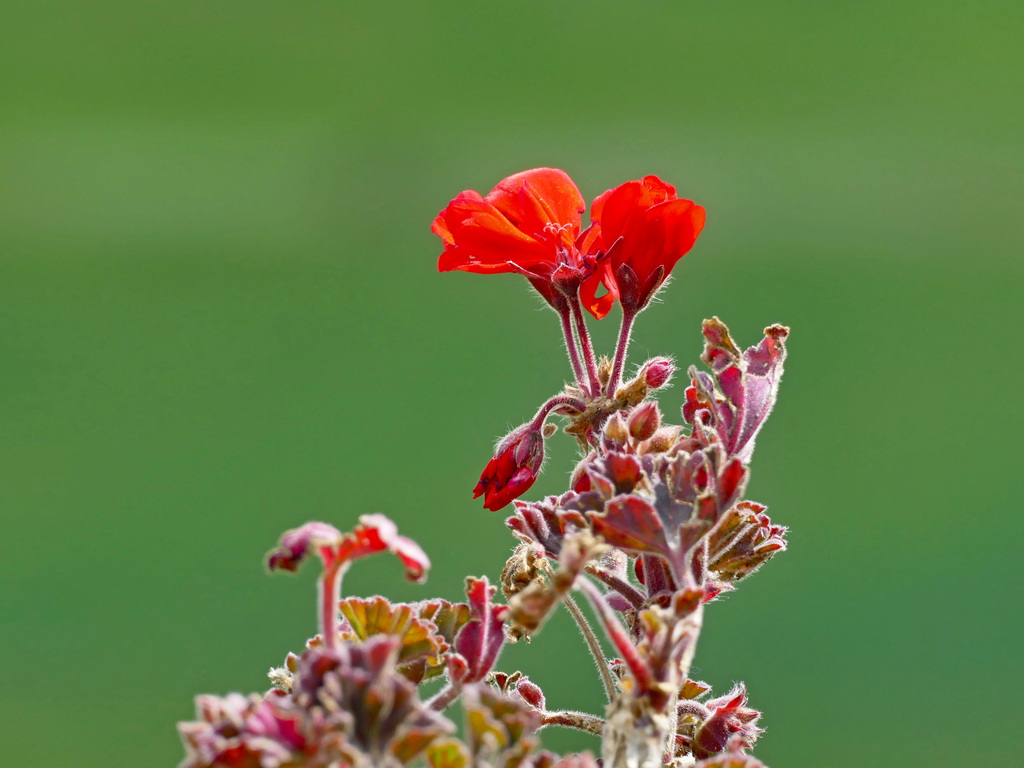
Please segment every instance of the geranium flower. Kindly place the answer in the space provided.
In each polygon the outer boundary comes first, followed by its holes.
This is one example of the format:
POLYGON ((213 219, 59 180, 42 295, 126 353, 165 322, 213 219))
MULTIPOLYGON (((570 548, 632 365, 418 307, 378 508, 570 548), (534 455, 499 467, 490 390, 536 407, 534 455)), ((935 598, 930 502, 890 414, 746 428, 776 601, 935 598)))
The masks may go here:
POLYGON ((611 307, 607 297, 595 298, 599 283, 603 283, 611 297, 619 300, 625 312, 634 314, 643 309, 668 277, 675 265, 693 246, 704 225, 705 209, 691 201, 678 198, 675 188, 651 174, 639 180, 627 182, 604 193, 594 200, 591 210, 592 227, 587 235, 591 251, 604 256, 599 271, 583 284, 582 295, 584 305, 597 317, 603 317, 611 307))
POLYGON ((524 275, 557 311, 564 307, 566 298, 575 296, 582 282, 593 275, 598 261, 591 246, 591 230, 581 233, 581 218, 586 206, 577 187, 563 170, 539 167, 505 178, 486 197, 473 190, 461 192, 435 219, 431 230, 444 240, 444 250, 438 261, 438 271, 459 270, 483 274, 516 272, 524 275))

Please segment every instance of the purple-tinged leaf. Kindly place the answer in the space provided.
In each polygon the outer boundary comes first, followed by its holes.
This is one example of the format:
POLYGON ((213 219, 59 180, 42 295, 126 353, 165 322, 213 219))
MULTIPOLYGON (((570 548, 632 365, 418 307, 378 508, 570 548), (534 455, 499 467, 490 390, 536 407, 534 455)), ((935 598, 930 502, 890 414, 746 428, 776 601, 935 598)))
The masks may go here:
POLYGON ((521 701, 517 701, 486 685, 476 684, 467 687, 463 695, 463 704, 466 714, 466 738, 473 761, 473 765, 488 766, 495 768, 514 768, 521 765, 538 743, 535 733, 540 726, 541 719, 536 709, 521 701))
POLYGON ((755 726, 762 713, 747 706, 747 695, 743 684, 738 684, 726 695, 707 701, 703 705, 710 713, 708 717, 698 728, 693 740, 693 754, 699 759, 708 758, 727 749, 734 750, 751 748, 763 730, 755 726))
POLYGON ((662 521, 654 507, 638 496, 624 495, 615 498, 606 504, 604 513, 591 515, 592 525, 595 533, 600 536, 610 545, 636 554, 652 553, 671 560, 673 553, 666 536, 662 521))
POLYGON ((720 579, 726 582, 735 582, 747 577, 759 568, 775 554, 786 549, 785 535, 787 528, 772 524, 764 506, 750 501, 744 501, 731 508, 711 533, 709 539, 709 569, 720 579))
POLYGON ((740 353, 733 342, 726 326, 716 318, 704 322, 705 348, 702 358, 712 371, 711 375, 690 368, 692 386, 686 390, 686 403, 683 410, 684 418, 701 432, 708 423, 702 411, 709 415, 717 437, 729 455, 749 465, 757 435, 774 406, 786 356, 785 341, 789 331, 783 326, 775 325, 765 329, 765 337, 759 344, 740 353))
POLYGON ((454 648, 467 662, 467 682, 475 682, 483 679, 493 667, 505 641, 505 621, 509 611, 508 607, 494 604, 491 600, 495 594, 496 588, 489 585, 486 577, 466 579, 466 591, 471 617, 455 638, 454 648))
POLYGON ((179 723, 179 731, 186 747, 187 755, 180 768, 245 768, 249 766, 304 764, 305 760, 316 753, 317 748, 309 726, 284 692, 273 691, 264 698, 255 694, 248 696, 235 693, 223 697, 204 695, 196 697, 197 722, 179 723))

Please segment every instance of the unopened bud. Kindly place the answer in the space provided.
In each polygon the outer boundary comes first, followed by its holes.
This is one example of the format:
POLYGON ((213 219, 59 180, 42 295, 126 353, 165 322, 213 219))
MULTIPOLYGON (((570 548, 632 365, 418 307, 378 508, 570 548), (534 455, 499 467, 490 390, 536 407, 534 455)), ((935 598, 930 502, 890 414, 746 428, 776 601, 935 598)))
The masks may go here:
POLYGON ((515 429, 498 444, 493 457, 484 470, 474 490, 473 498, 484 495, 484 507, 493 511, 497 511, 528 490, 536 480, 544 460, 544 435, 542 429, 532 423, 527 423, 515 429))
POLYGON ((645 454, 650 453, 661 453, 666 452, 670 449, 677 443, 681 429, 679 425, 668 425, 670 426, 661 427, 650 437, 640 452, 645 454))
POLYGON ((751 748, 763 730, 755 726, 762 713, 747 706, 747 693, 741 684, 736 686, 727 695, 707 701, 704 706, 712 713, 699 728, 692 743, 693 754, 700 759, 704 759, 720 752, 734 739, 745 748, 751 748))
POLYGON ((527 704, 539 710, 545 710, 545 697, 541 688, 526 677, 522 677, 516 682, 515 691, 527 704))
POLYGON ((570 479, 570 488, 577 493, 585 492, 591 490, 591 480, 586 470, 597 457, 596 453, 592 452, 580 460, 574 469, 570 479))
POLYGON ((661 424, 661 415, 656 402, 652 401, 646 401, 637 407, 630 413, 627 423, 630 436, 637 441, 647 440, 655 434, 661 424))
POLYGON ((641 373, 641 377, 645 382, 648 388, 653 389, 659 389, 665 386, 671 378, 675 370, 675 366, 669 358, 661 357, 657 357, 649 360, 642 366, 641 373))
POLYGON ((623 444, 627 442, 629 433, 625 421, 620 413, 617 412, 608 419, 604 429, 604 435, 606 440, 616 443, 623 444))

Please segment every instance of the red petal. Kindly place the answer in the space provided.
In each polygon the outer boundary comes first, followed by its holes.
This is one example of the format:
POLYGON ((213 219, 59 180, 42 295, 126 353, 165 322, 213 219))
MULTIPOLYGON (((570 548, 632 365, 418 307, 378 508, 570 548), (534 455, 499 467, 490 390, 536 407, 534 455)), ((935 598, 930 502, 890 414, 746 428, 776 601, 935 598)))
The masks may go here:
POLYGON ((656 205, 646 210, 630 229, 628 236, 624 238, 621 251, 613 260, 619 263, 628 263, 637 275, 640 285, 643 286, 659 265, 665 267, 664 277, 668 276, 674 266, 693 246, 705 223, 705 209, 689 200, 675 199, 656 205))
POLYGON ((631 229, 647 209, 664 202, 676 199, 675 188, 654 176, 647 176, 642 179, 625 183, 600 195, 592 205, 591 220, 600 223, 606 247, 610 247, 620 236, 628 235, 631 229))
POLYGON ((593 315, 598 320, 602 319, 608 314, 619 295, 617 284, 611 272, 611 266, 609 262, 605 262, 593 275, 582 283, 580 290, 580 298, 585 309, 593 315), (608 291, 598 298, 597 292, 603 284, 608 291))
POLYGON ((529 266, 553 258, 553 247, 521 231, 496 208, 488 202, 470 197, 459 197, 452 201, 446 209, 439 214, 431 229, 445 241, 445 250, 439 260, 439 271, 461 270, 485 273, 514 271, 507 263, 513 260, 523 266, 529 266))
POLYGON ((565 234, 571 236, 570 243, 576 240, 580 228, 581 216, 585 208, 585 203, 577 187, 563 170, 549 168, 538 168, 519 173, 504 179, 484 199, 493 205, 521 230, 537 238, 550 233, 549 224, 569 227, 565 234))

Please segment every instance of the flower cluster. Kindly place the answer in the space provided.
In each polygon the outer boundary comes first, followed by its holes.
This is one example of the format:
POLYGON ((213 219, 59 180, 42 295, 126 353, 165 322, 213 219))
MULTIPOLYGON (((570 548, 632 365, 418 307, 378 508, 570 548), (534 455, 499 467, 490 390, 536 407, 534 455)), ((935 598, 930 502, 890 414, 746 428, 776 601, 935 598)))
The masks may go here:
POLYGON ((670 423, 652 396, 668 385, 677 369, 668 357, 649 358, 630 380, 622 377, 634 323, 704 227, 704 209, 655 176, 627 182, 598 196, 591 205, 589 227, 582 226, 583 197, 564 171, 542 168, 510 176, 486 195, 463 191, 437 216, 432 229, 444 241, 439 270, 522 274, 558 314, 574 379, 499 443, 473 491, 491 511, 514 505, 506 523, 519 543, 494 586, 484 577, 466 579, 465 599, 393 603, 382 597, 342 597, 342 578, 355 560, 386 551, 399 558, 409 579, 422 582, 431 566, 426 554, 384 515, 364 515, 351 533, 315 521, 285 533, 266 561, 271 570, 296 570, 312 556, 322 562, 317 608, 320 632, 270 673, 271 688, 263 694, 197 697, 197 720, 179 726, 187 754, 181 768, 386 768, 421 765, 437 768, 684 768, 764 768, 749 752, 763 731, 742 683, 720 697, 690 675, 706 607, 786 548, 785 527, 772 523, 765 506, 744 497, 756 438, 774 405, 786 355, 787 327, 770 325, 758 343, 742 351, 718 318, 704 321, 703 369, 691 366, 680 406, 681 423, 670 423), (545 692, 524 674, 497 667, 504 644, 537 634, 559 606, 576 620, 597 667, 607 700, 590 713, 553 709, 545 692), (556 418, 579 445, 580 457, 565 493, 534 501, 522 500, 542 469, 545 441, 557 433, 556 418), (599 752, 557 756, 540 748, 539 731, 545 727, 577 728, 600 738, 599 752), (619 337, 611 358, 595 357, 583 311, 602 320, 617 303, 623 313, 619 337), (575 601, 577 594, 587 601, 615 655, 610 659, 575 601), (461 730, 445 713, 458 701, 464 718, 461 730))

